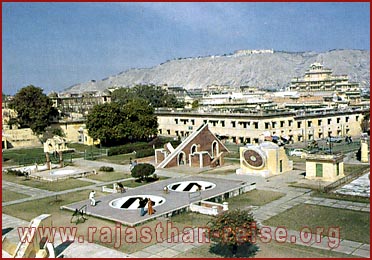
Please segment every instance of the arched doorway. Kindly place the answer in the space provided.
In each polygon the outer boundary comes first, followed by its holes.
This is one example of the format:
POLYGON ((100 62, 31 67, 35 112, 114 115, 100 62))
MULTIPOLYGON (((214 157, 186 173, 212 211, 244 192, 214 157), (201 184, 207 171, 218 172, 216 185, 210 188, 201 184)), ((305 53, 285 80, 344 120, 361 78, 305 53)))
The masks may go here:
POLYGON ((218 154, 219 152, 218 149, 218 145, 217 141, 215 141, 212 143, 211 151, 211 155, 214 159, 218 154))
POLYGON ((197 152, 197 145, 195 144, 193 144, 190 149, 190 154, 195 154, 193 153, 197 152))
POLYGON ((177 159, 178 165, 185 165, 186 163, 186 156, 184 152, 180 152, 178 155, 178 161, 177 159))

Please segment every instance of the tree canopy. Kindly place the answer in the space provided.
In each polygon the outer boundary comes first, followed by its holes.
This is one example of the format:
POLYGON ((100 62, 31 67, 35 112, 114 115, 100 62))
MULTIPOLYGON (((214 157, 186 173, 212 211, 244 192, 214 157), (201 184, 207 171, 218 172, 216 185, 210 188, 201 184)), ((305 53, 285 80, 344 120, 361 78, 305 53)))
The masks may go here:
POLYGON ((145 179, 149 176, 153 174, 155 172, 155 168, 153 165, 146 163, 143 163, 135 165, 131 171, 131 176, 135 178, 137 178, 141 180, 145 179))
POLYGON ((51 118, 58 115, 58 111, 52 104, 51 100, 44 94, 42 89, 33 85, 29 85, 29 86, 22 88, 14 97, 9 103, 9 107, 17 112, 17 117, 16 122, 22 128, 30 128, 34 133, 38 135, 42 134, 45 130, 47 126, 49 126, 51 122, 51 118))
POLYGON ((87 116, 86 125, 89 135, 96 140, 99 139, 103 145, 110 146, 128 142, 131 141, 140 141, 145 140, 156 135, 158 126, 157 119, 154 113, 154 109, 145 101, 141 99, 134 99, 123 105, 115 102, 97 105, 92 110, 87 116))
POLYGON ((132 88, 122 88, 118 89, 113 92, 111 97, 113 101, 121 104, 125 104, 134 99, 138 99, 138 98, 146 100, 149 104, 155 108, 162 107, 183 107, 184 103, 177 100, 176 96, 174 94, 170 94, 164 89, 158 86, 150 85, 138 85, 132 88))
MULTIPOLYGON (((215 246, 213 249, 216 253, 224 251, 220 248, 229 248, 233 256, 237 255, 238 248, 243 247, 248 247, 255 243, 257 238, 258 232, 258 228, 251 212, 247 210, 234 209, 236 210, 228 211, 224 212, 218 215, 208 223, 209 231, 209 235, 212 241, 217 242, 218 251, 215 246)), ((254 253, 255 249, 253 247, 252 250, 243 250, 250 254, 254 253)), ((246 255, 247 257, 251 255, 246 255)))

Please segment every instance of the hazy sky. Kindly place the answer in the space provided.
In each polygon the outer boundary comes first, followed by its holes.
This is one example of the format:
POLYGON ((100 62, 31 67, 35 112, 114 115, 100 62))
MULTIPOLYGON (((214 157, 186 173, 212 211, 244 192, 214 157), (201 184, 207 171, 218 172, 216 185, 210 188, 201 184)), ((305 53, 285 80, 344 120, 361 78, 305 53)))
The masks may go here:
POLYGON ((62 90, 74 84, 88 81, 93 79, 98 80, 131 68, 150 67, 173 58, 226 54, 242 49, 269 49, 291 51, 325 51, 333 49, 370 49, 370 3, 201 3, 191 2, 189 3, 3 3, 2 14, 2 50, 3 60, 2 79, 3 93, 14 94, 22 87, 32 84, 43 88, 45 93, 62 90))

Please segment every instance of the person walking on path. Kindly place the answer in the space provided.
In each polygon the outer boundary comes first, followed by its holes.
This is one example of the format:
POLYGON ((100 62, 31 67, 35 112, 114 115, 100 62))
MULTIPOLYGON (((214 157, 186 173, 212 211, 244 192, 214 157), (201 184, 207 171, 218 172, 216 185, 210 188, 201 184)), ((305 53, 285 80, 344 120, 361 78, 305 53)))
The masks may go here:
POLYGON ((153 203, 149 197, 148 199, 148 205, 147 203, 148 207, 148 214, 150 215, 154 214, 155 210, 154 212, 153 205, 153 203))
POLYGON ((93 189, 89 194, 90 205, 93 206, 97 205, 96 204, 95 197, 95 192, 93 189))
POLYGON ((142 198, 139 198, 139 204, 140 212, 140 216, 144 216, 145 214, 146 213, 144 209, 146 205, 146 201, 142 198))

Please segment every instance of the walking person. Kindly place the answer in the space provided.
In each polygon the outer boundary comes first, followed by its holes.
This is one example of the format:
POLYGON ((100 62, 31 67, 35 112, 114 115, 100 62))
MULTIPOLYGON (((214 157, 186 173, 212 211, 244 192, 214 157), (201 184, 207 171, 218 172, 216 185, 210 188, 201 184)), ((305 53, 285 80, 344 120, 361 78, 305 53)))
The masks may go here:
POLYGON ((144 216, 146 212, 145 213, 145 209, 144 209, 146 205, 146 201, 141 197, 140 199, 139 197, 139 204, 140 212, 140 216, 144 216))
POLYGON ((148 214, 151 215, 155 213, 155 210, 153 208, 153 203, 149 197, 148 200, 148 205, 147 203, 148 207, 148 214))
POLYGON ((96 204, 95 197, 95 193, 96 193, 93 189, 89 194, 90 205, 93 206, 97 205, 96 204))

